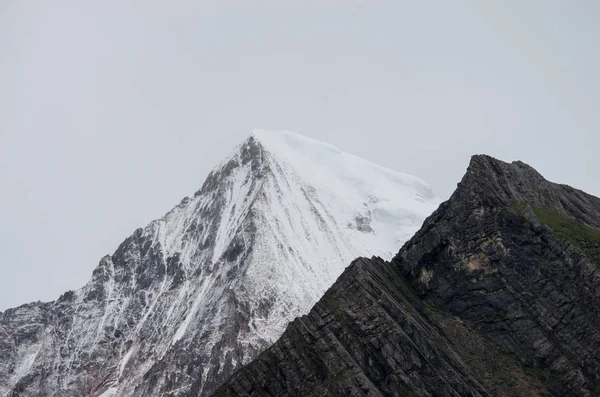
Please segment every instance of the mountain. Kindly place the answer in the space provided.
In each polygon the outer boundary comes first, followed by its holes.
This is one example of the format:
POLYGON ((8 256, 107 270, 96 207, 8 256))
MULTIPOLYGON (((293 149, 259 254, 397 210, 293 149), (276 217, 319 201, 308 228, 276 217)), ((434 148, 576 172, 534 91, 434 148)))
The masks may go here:
POLYGON ((256 130, 234 153, 209 174, 201 189, 161 218, 134 232, 113 253, 102 258, 91 279, 81 290, 67 292, 54 302, 29 304, 0 313, 0 395, 13 396, 185 396, 207 395, 242 365, 248 363, 281 335, 290 320, 307 312, 357 255, 376 255, 388 257, 418 229, 425 218, 440 204, 429 187, 417 178, 390 170, 342 152, 330 145, 289 132, 272 133, 256 130))
POLYGON ((487 156, 475 156, 455 193, 426 220, 423 226, 391 261, 361 258, 353 262, 308 314, 293 321, 279 340, 255 361, 239 371, 213 395, 220 397, 236 396, 599 396, 600 389, 600 199, 568 186, 548 182, 532 168, 520 162, 508 164, 487 156))

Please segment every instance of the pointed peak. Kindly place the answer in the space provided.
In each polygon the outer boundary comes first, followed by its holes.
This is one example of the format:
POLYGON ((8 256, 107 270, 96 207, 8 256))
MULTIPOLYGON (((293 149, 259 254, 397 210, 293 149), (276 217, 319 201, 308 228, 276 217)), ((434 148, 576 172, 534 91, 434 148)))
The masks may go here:
POLYGON ((210 172, 201 188, 194 193, 194 198, 204 193, 215 190, 220 186, 222 180, 229 177, 241 167, 249 165, 255 176, 260 178, 266 167, 264 152, 264 146, 252 134, 244 141, 236 146, 235 150, 222 162, 210 172))
POLYGON ((472 174, 487 178, 496 176, 510 176, 515 174, 519 174, 530 179, 540 181, 544 181, 544 177, 532 167, 521 161, 513 161, 511 164, 497 159, 491 156, 483 154, 480 154, 472 156, 467 172, 467 174, 472 174))
POLYGON ((383 193, 387 201, 394 202, 398 200, 398 195, 391 193, 402 185, 407 195, 412 195, 421 201, 438 200, 430 187, 419 178, 378 165, 355 155, 345 153, 333 145, 289 131, 270 131, 255 129, 243 142, 239 144, 231 155, 210 173, 202 188, 194 196, 217 188, 220 181, 232 174, 240 167, 250 165, 254 176, 261 178, 270 170, 276 169, 278 173, 287 173, 303 180, 308 184, 328 190, 350 180, 356 191, 368 189, 383 193))
POLYGON ((528 205, 534 208, 552 208, 560 212, 567 213, 571 216, 592 225, 599 225, 598 220, 593 220, 580 209, 591 207, 600 208, 600 200, 570 186, 553 183, 547 180, 535 169, 522 161, 504 162, 487 155, 477 155, 472 157, 471 161, 466 173, 452 197, 451 201, 462 203, 470 203, 477 207, 482 206, 493 207, 520 204, 528 205), (577 202, 577 205, 569 205, 573 202, 577 202))
POLYGON ((517 194, 523 191, 535 189, 541 184, 547 182, 541 174, 532 167, 521 161, 515 161, 508 163, 487 155, 474 155, 472 157, 464 179, 488 191, 497 191, 498 189, 509 195, 517 194))
POLYGON ((508 163, 487 155, 472 155, 469 166, 453 197, 463 200, 472 201, 476 206, 483 205, 495 206, 500 205, 508 205, 514 202, 527 202, 538 195, 538 191, 546 181, 535 169, 519 161, 508 163))

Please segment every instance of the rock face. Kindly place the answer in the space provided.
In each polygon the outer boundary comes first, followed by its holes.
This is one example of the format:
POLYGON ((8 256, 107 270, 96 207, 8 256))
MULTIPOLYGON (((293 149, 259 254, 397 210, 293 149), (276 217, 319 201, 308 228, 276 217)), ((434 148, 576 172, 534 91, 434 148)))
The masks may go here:
POLYGON ((208 394, 242 365, 249 362, 281 335, 289 321, 307 312, 355 257, 364 254, 392 257, 395 247, 407 240, 439 203, 428 187, 416 178, 392 171, 342 152, 329 145, 291 133, 269 133, 258 130, 209 175, 202 188, 163 217, 132 233, 113 254, 103 258, 84 288, 66 293, 54 302, 29 304, 0 313, 0 396, 192 396, 208 394))
POLYGON ((255 361, 239 371, 216 392, 215 396, 546 396, 600 396, 600 263, 596 258, 600 242, 600 199, 567 186, 554 184, 545 180, 532 168, 520 162, 508 164, 486 156, 475 156, 454 195, 428 218, 421 229, 389 263, 377 258, 356 260, 306 316, 296 319, 277 342, 255 361))

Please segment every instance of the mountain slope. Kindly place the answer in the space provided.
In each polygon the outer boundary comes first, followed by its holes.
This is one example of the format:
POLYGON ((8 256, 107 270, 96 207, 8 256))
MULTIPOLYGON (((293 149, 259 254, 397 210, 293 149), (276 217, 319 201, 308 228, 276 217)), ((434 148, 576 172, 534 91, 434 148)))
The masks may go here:
POLYGON ((255 131, 230 157, 210 173, 202 188, 161 218, 134 232, 113 254, 102 259, 85 288, 65 294, 55 302, 29 304, 0 313, 0 394, 18 396, 170 396, 207 395, 238 367, 251 360, 280 336, 289 321, 307 312, 355 256, 369 254, 391 257, 394 248, 410 237, 439 202, 424 183, 413 177, 388 170, 324 144, 290 132, 274 133, 255 131))
POLYGON ((439 207, 392 261, 359 259, 348 268, 308 315, 294 321, 279 340, 255 361, 238 372, 216 392, 216 396, 317 396, 328 395, 377 396, 390 395, 441 396, 519 396, 524 395, 591 396, 600 394, 600 263, 595 261, 596 248, 600 248, 600 200, 570 187, 547 182, 532 168, 520 162, 508 164, 486 156, 475 156, 453 196, 439 207))

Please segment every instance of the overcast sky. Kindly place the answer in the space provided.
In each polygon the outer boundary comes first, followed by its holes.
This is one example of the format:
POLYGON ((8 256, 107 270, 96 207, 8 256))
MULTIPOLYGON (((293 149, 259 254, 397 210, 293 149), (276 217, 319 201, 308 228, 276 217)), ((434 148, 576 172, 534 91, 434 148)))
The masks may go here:
POLYGON ((30 301, 56 299, 63 291, 82 287, 103 254, 111 253, 126 236, 165 212, 200 187, 207 173, 255 128, 288 129, 329 143, 383 165, 421 177, 443 198, 450 196, 473 153, 487 153, 505 160, 521 159, 537 168, 545 177, 600 195, 600 2, 596 1, 328 1, 59 1, 3 0, 0 9, 0 310, 30 301))

